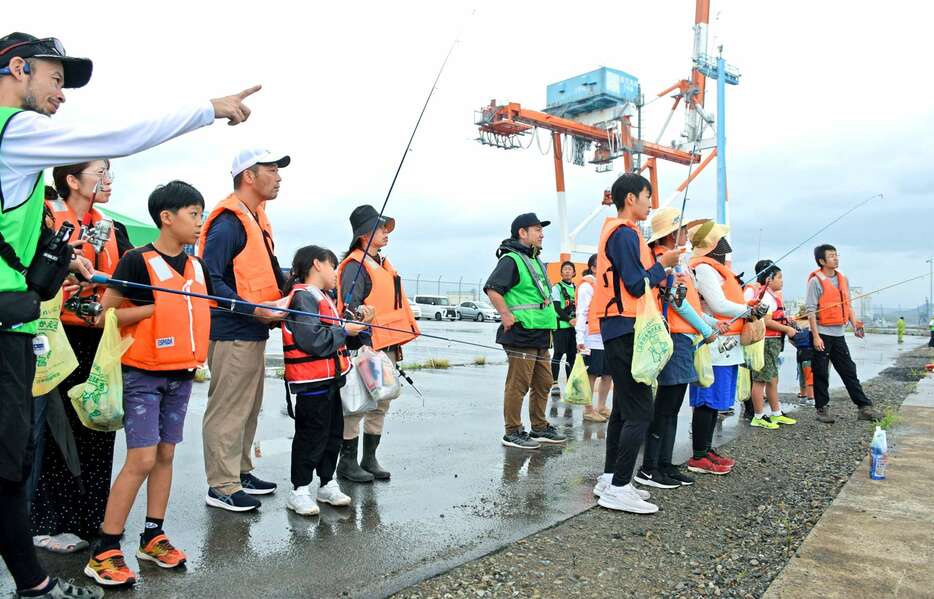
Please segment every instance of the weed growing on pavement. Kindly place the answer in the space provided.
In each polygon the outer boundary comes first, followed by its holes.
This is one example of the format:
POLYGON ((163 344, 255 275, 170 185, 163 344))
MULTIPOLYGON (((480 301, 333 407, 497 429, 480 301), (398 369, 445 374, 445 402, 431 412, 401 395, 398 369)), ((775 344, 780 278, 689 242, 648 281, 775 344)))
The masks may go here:
POLYGON ((473 359, 473 364, 477 366, 482 366, 486 365, 486 357, 482 356, 478 356, 473 359))

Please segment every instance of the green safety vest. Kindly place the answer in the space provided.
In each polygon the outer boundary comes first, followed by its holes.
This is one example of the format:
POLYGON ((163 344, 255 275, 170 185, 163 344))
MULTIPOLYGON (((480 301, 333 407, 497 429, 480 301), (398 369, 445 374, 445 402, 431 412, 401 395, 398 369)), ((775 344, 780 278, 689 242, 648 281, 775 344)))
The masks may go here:
MULTIPOLYGON (((554 286, 561 291, 562 301, 563 308, 573 304, 576 293, 576 289, 573 283, 568 284, 561 280, 554 286)), ((571 328, 570 322, 558 320, 558 329, 566 329, 571 328)))
POLYGON ((544 266, 537 257, 533 260, 528 255, 512 251, 505 254, 515 261, 519 275, 519 282, 504 295, 504 301, 519 323, 526 329, 539 329, 554 330, 557 326, 557 315, 554 309, 550 293, 550 286, 544 266))
MULTIPOLYGON (((44 172, 40 170, 35 185, 29 197, 25 202, 19 203, 22 198, 2 198, 2 188, 0 188, 0 199, 3 205, 0 214, 0 233, 9 245, 13 248, 23 265, 30 266, 37 248, 42 225, 44 200, 44 172)), ((12 268, 0 257, 0 292, 27 291, 25 276, 12 268)), ((2 147, 3 135, 10 119, 16 114, 22 111, 20 108, 0 107, 0 157, 3 151, 2 147)), ((17 327, 14 332, 29 334, 35 334, 37 329, 37 320, 17 327)))

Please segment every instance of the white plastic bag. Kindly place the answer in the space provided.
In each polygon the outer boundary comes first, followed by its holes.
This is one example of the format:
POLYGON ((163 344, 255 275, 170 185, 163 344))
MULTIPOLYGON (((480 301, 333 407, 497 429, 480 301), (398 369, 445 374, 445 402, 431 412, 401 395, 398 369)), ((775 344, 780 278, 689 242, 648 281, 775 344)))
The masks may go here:
POLYGON ((357 368, 353 368, 346 376, 346 384, 340 391, 344 416, 348 416, 367 412, 376 409, 378 403, 373 398, 362 381, 357 368))
POLYGON ((359 378, 371 397, 377 401, 391 400, 399 397, 401 390, 401 384, 395 372, 395 366, 386 354, 381 351, 375 351, 367 346, 363 346, 352 360, 354 368, 358 373, 359 378))

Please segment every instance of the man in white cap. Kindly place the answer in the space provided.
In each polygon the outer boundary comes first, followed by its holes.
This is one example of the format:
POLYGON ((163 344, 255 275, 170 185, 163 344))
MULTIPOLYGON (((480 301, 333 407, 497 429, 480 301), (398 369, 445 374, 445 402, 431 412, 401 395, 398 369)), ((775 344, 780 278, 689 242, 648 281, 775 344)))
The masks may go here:
POLYGON ((260 502, 251 496, 275 493, 276 485, 253 476, 251 452, 262 402, 265 373, 265 348, 270 325, 284 318, 285 313, 245 304, 268 304, 280 300, 283 276, 275 255, 271 228, 264 210, 265 203, 277 197, 281 180, 279 169, 289 166, 290 157, 259 148, 244 149, 234 158, 231 173, 234 191, 214 208, 203 225, 198 251, 209 272, 216 295, 229 298, 231 302, 212 311, 208 365, 212 374, 203 426, 204 462, 209 487, 206 504, 238 513, 259 508, 260 502))

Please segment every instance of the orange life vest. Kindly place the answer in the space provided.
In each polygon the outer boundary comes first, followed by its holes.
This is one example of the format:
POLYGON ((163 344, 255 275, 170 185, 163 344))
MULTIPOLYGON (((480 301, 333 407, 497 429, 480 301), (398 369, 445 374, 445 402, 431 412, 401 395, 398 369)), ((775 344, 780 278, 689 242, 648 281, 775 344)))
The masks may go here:
MULTIPOLYGON (((695 328, 682 317, 678 313, 674 306, 669 306, 667 312, 667 320, 670 332, 674 334, 677 333, 695 335, 700 333, 695 328)), ((685 299, 699 316, 702 312, 700 298, 695 286, 693 277, 687 275, 687 291, 685 299)), ((653 249, 656 256, 660 256, 666 252, 667 248, 661 246, 657 246, 653 249)))
MULTIPOLYGON (((115 233, 113 229, 100 254, 96 254, 94 249, 86 242, 78 252, 91 261, 95 269, 108 275, 112 275, 119 260, 119 254, 115 233)), ((67 221, 74 225, 75 229, 69 241, 75 241, 80 238, 81 228, 80 220, 68 204, 62 200, 54 200, 46 203, 54 217, 56 230, 60 229, 63 223, 67 221)), ((66 325, 92 327, 94 326, 70 311, 63 308, 61 314, 61 322, 66 325)), ((106 286, 86 285, 78 295, 82 297, 89 297, 95 294, 100 300, 105 290, 106 286)), ((92 208, 90 212, 92 227, 102 219, 107 220, 100 212, 92 208)), ((73 294, 67 292, 63 297, 63 302, 67 301, 73 294)))
POLYGON ((817 277, 822 286, 822 292, 818 305, 817 320, 820 325, 827 326, 835 326, 844 325, 850 321, 852 313, 848 283, 847 279, 840 271, 836 271, 839 287, 833 285, 830 279, 819 269, 809 275, 808 284, 811 278, 817 277))
MULTIPOLYGON (((630 294, 621 280, 619 274, 614 271, 606 251, 606 246, 611 235, 622 227, 627 227, 636 232, 640 245, 640 261, 644 269, 650 269, 655 262, 654 255, 646 243, 639 228, 631 221, 618 218, 608 218, 603 225, 599 241, 596 268, 596 280, 594 284, 594 292, 588 315, 588 332, 595 333, 600 331, 599 320, 616 316, 635 317, 638 299, 630 294)), ((653 294, 653 298, 660 310, 660 301, 657 294, 653 294)))
MULTIPOLYGON (((340 288, 343 270, 351 260, 363 264, 371 282, 371 292, 364 298, 363 303, 375 307, 375 316, 371 324, 398 330, 373 327, 371 331, 372 346, 375 351, 396 345, 402 345, 415 339, 420 332, 402 286, 401 278, 387 259, 383 257, 381 265, 370 256, 363 260, 363 249, 358 249, 347 255, 338 267, 338 308, 343 315, 345 309, 344 294, 350 290, 340 288)), ((363 285, 358 279, 357 285, 363 285)))
POLYGON ((274 244, 272 238, 272 230, 262 205, 258 207, 255 216, 238 197, 236 193, 232 193, 215 207, 205 221, 198 244, 198 255, 202 257, 209 231, 215 219, 226 211, 234 214, 240 221, 246 233, 246 242, 242 251, 233 258, 233 267, 236 283, 236 294, 250 303, 262 303, 281 299, 281 294, 271 258, 274 253, 274 244))
MULTIPOLYGON (((121 336, 133 336, 135 342, 122 357, 122 363, 128 366, 155 371, 193 369, 203 364, 207 357, 210 329, 210 300, 196 298, 154 290, 154 311, 152 316, 127 327, 121 327, 121 336)), ((188 257, 183 277, 156 251, 147 251, 142 254, 150 279, 151 285, 179 291, 207 294, 206 275, 199 260, 188 257)), ((127 306, 134 305, 126 301, 127 306)))
MULTIPOLYGON (((285 372, 285 379, 288 383, 301 384, 327 381, 348 373, 351 367, 346 348, 342 346, 336 355, 322 357, 312 356, 301 350, 296 344, 289 323, 284 321, 282 325, 282 337, 285 372)), ((327 295, 315 287, 304 284, 296 284, 288 297, 291 306, 292 297, 299 292, 310 293, 316 302, 318 315, 340 318, 335 305, 327 295)), ((322 324, 329 326, 340 326, 336 320, 322 319, 322 324)))
MULTIPOLYGON (((783 324, 787 324, 787 318, 785 312, 785 307, 780 292, 776 293, 768 290, 765 292, 772 297, 777 307, 771 314, 771 319, 776 322, 783 324)), ((770 338, 781 338, 784 334, 783 332, 767 328, 766 330, 765 337, 770 338)))
MULTIPOLYGON (((704 256, 692 258, 689 263, 690 268, 694 269, 701 264, 706 264, 714 268, 723 279, 722 288, 726 299, 731 302, 742 305, 746 304, 743 290, 736 276, 728 267, 709 257, 704 256)), ((737 335, 741 334, 744 324, 744 319, 741 318, 732 323, 725 335, 737 335)), ((714 316, 719 320, 728 321, 733 318, 729 316, 716 314, 714 316)))

